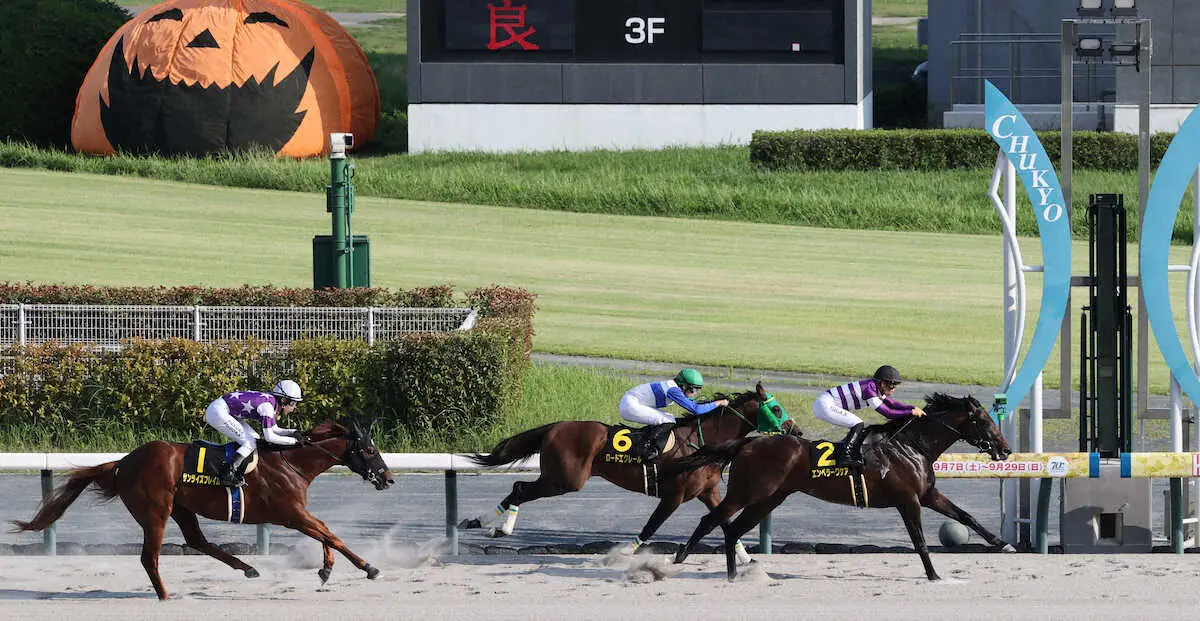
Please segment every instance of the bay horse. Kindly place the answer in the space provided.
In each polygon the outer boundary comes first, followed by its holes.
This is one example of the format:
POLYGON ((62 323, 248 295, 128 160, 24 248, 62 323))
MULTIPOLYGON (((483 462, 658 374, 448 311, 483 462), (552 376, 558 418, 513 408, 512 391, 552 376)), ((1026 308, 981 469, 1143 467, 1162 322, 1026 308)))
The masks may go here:
MULTIPOLYGON (((652 482, 642 464, 609 462, 603 459, 610 435, 610 425, 595 421, 560 421, 520 433, 499 442, 488 455, 473 454, 468 458, 482 466, 495 467, 513 463, 540 453, 540 476, 533 482, 515 482, 512 491, 491 514, 461 521, 459 529, 479 528, 504 517, 504 525, 490 529, 489 536, 496 537, 510 535, 515 525, 517 509, 522 503, 581 490, 589 477, 599 476, 627 490, 652 495, 651 485, 658 487, 652 492, 661 499, 632 546, 623 551, 630 553, 649 540, 662 524, 683 502, 697 498, 711 510, 720 502, 721 467, 715 466, 696 468, 652 482)), ((745 436, 758 428, 759 409, 766 403, 775 403, 759 382, 755 388, 730 399, 730 403, 706 414, 679 417, 673 431, 675 445, 647 468, 692 454, 701 447, 745 436)), ((799 433, 789 419, 784 425, 785 432, 799 433)), ((750 559, 737 541, 738 555, 746 562, 750 559)))
MULTIPOLYGON (((260 576, 257 570, 208 541, 200 529, 197 515, 224 522, 231 513, 232 492, 221 486, 181 484, 188 444, 151 441, 139 447, 117 461, 73 470, 66 483, 53 490, 30 522, 14 521, 14 532, 43 530, 58 520, 83 491, 92 485, 107 501, 119 496, 136 521, 142 526, 144 534, 141 561, 160 600, 169 599, 158 570, 158 560, 168 518, 173 518, 183 533, 187 545, 243 572, 248 579, 260 576)), ((310 430, 296 447, 275 447, 259 442, 257 468, 245 476, 246 485, 241 489, 243 524, 277 524, 303 533, 323 543, 323 567, 317 572, 323 584, 331 574, 335 548, 373 580, 380 571, 350 551, 328 527, 306 510, 308 487, 316 477, 336 464, 343 464, 382 491, 395 482, 372 439, 355 423, 326 421, 310 430)))
MULTIPOLYGON (((791 494, 798 491, 828 502, 857 506, 860 498, 871 508, 897 507, 930 581, 940 579, 932 565, 922 530, 921 510, 923 506, 958 521, 978 532, 990 545, 1010 553, 1016 549, 980 525, 971 515, 953 503, 937 489, 933 464, 941 454, 957 441, 963 439, 997 461, 1006 459, 1012 452, 986 409, 973 396, 956 397, 938 393, 926 397, 926 417, 908 417, 869 427, 864 445, 863 490, 856 493, 851 476, 814 476, 814 456, 819 460, 816 466, 833 465, 834 444, 786 436, 741 439, 706 448, 672 465, 681 469, 731 465, 725 500, 702 519, 686 545, 678 550, 674 561, 681 564, 699 540, 721 524, 727 544, 749 531, 791 494), (728 520, 740 510, 741 514, 732 522, 728 520)), ((728 579, 737 577, 736 563, 726 547, 728 579)))

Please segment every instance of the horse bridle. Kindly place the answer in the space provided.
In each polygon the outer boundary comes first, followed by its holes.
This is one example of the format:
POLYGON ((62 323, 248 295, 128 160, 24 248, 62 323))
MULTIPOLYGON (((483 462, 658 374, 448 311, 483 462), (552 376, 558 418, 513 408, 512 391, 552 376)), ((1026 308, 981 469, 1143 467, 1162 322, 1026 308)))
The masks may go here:
MULTIPOLYGON (((936 416, 928 415, 926 417, 936 422, 952 432, 957 436, 956 440, 961 439, 965 440, 970 444, 978 448, 980 453, 984 453, 991 454, 992 446, 992 442, 988 439, 980 427, 981 421, 976 414, 977 410, 973 408, 968 415, 975 429, 977 437, 973 439, 963 433, 957 428, 953 427, 942 420, 940 415, 936 416)), ((911 417, 894 433, 889 437, 889 442, 906 429, 917 417, 911 417)))
MULTIPOLYGON (((355 453, 365 464, 367 459, 361 444, 361 437, 357 434, 351 435, 350 430, 347 430, 346 438, 348 445, 346 453, 355 453)), ((302 444, 316 448, 334 460, 335 464, 339 464, 344 465, 350 468, 350 464, 344 459, 334 454, 317 443, 310 440, 304 440, 302 444)), ((360 474, 363 478, 372 484, 377 485, 379 478, 377 474, 369 467, 364 468, 366 474, 360 474)), ((295 470, 295 468, 285 459, 284 461, 295 470)))
MULTIPOLYGON (((735 415, 749 426, 752 430, 757 427, 754 422, 749 421, 746 417, 742 415, 738 409, 734 408, 732 404, 729 404, 721 407, 732 411, 735 415)), ((692 445, 693 448, 699 448, 705 445, 703 434, 703 427, 699 418, 697 418, 696 427, 697 437, 699 441, 699 445, 692 445)))
POLYGON ((981 427, 982 421, 977 414, 979 409, 973 408, 968 415, 977 436, 974 440, 955 428, 942 421, 940 417, 933 419, 956 434, 959 439, 963 439, 973 446, 977 447, 981 453, 991 454, 993 446, 991 440, 989 440, 981 427))

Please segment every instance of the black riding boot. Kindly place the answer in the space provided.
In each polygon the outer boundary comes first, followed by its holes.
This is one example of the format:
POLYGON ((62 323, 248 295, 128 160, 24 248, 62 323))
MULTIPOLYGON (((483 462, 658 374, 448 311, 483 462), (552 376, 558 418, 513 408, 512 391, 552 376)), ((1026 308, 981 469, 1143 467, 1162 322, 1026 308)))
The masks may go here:
POLYGON ((644 428, 645 434, 643 447, 644 461, 650 461, 659 457, 659 447, 660 439, 670 433, 674 426, 674 423, 665 423, 644 428))
POLYGON ((844 440, 845 444, 845 457, 848 464, 854 466, 862 466, 864 462, 861 450, 861 446, 866 434, 865 423, 859 423, 851 427, 844 440))
POLYGON ((244 485, 244 474, 249 462, 249 455, 245 456, 238 454, 232 462, 227 462, 224 466, 219 476, 222 485, 228 487, 239 487, 244 485))

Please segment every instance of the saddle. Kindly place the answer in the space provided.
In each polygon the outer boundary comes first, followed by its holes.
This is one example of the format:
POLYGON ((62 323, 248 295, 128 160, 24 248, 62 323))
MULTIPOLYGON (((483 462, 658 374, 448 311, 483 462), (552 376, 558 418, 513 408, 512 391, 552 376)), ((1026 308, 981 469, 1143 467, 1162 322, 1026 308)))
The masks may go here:
MULTIPOLYGON (((203 440, 195 440, 185 449, 184 460, 184 470, 181 476, 181 483, 204 486, 221 486, 219 475, 225 464, 233 460, 239 445, 235 442, 219 444, 203 440)), ((246 475, 256 468, 258 460, 257 449, 250 457, 245 469, 246 475)))
POLYGON ((675 445, 674 433, 669 432, 675 427, 670 423, 665 429, 663 425, 643 427, 630 427, 622 424, 609 426, 605 447, 601 452, 601 459, 607 463, 632 464, 642 464, 656 456, 662 455, 673 449, 675 445), (653 457, 647 450, 654 446, 653 457))

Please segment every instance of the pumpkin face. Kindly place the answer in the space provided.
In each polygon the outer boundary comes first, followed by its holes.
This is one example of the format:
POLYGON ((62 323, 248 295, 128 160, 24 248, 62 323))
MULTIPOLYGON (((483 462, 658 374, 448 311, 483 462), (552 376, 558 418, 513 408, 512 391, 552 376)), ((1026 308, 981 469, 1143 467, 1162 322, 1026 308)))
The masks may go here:
POLYGON ((113 35, 89 71, 78 96, 71 141, 82 152, 146 151, 167 154, 200 154, 264 146, 280 154, 299 157, 328 153, 327 135, 332 132, 353 132, 357 146, 371 138, 379 120, 379 98, 374 76, 361 50, 345 30, 327 15, 297 0, 171 0, 143 11, 113 35))

